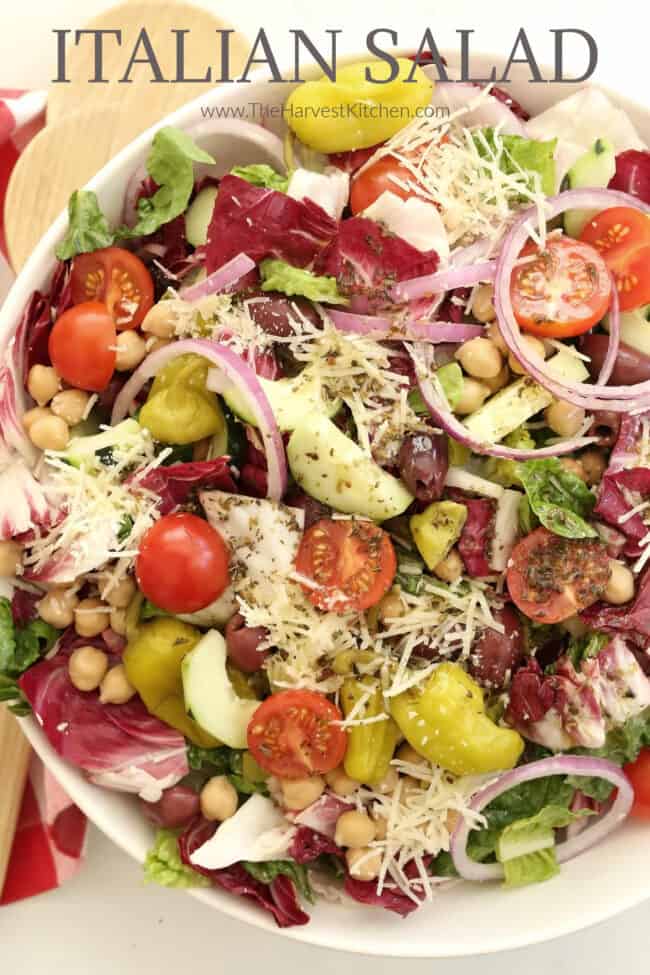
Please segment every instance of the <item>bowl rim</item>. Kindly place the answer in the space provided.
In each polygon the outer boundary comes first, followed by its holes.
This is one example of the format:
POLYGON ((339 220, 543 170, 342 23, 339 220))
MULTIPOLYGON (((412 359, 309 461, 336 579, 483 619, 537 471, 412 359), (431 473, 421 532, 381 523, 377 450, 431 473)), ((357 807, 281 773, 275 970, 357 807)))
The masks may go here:
MULTIPOLYGON (((488 943, 474 946, 459 942, 443 947, 436 944, 435 932, 428 944, 408 940, 408 927, 394 927, 396 936, 390 945, 374 945, 370 936, 356 942, 345 924, 334 924, 324 931, 312 923, 303 926, 279 928, 266 913, 242 899, 220 890, 188 889, 187 893, 223 914, 283 938, 344 952, 382 957, 409 958, 451 958, 472 957, 527 947, 587 929, 638 905, 650 897, 650 877, 646 887, 620 894, 615 903, 604 902, 591 908, 586 918, 577 911, 565 915, 556 910, 536 928, 495 936, 488 943)), ((79 769, 63 760, 53 749, 33 715, 18 719, 23 731, 41 760, 91 822, 132 858, 141 863, 143 859, 143 844, 129 830, 118 828, 112 813, 103 803, 106 789, 91 784, 79 769)), ((41 238, 15 280, 0 310, 0 356, 5 354, 27 297, 47 280, 54 264, 54 247, 66 229, 67 213, 64 209, 41 238)), ((208 100, 226 100, 228 93, 241 88, 241 82, 217 86, 201 94, 151 126, 124 147, 84 187, 95 191, 111 183, 112 174, 131 158, 136 159, 147 147, 156 131, 166 125, 182 125, 190 121, 197 108, 208 100)), ((603 92, 619 107, 640 117, 650 118, 650 109, 606 86, 589 82, 560 87, 563 96, 577 90, 593 88, 603 92)), ((255 84, 272 81, 270 72, 263 68, 251 73, 249 91, 255 84)), ((339 65, 370 59, 367 51, 340 56, 339 65)), ((475 57, 497 65, 502 55, 483 50, 475 52, 475 57)), ((365 907, 345 903, 346 917, 353 921, 365 907)), ((317 65, 307 65, 303 70, 303 77, 318 76, 320 72, 317 65)), ((459 52, 445 49, 441 54, 453 63, 459 52)), ((395 56, 407 55, 413 51, 402 47, 391 50, 395 56)), ((384 912, 379 917, 385 926, 395 920, 384 912)), ((291 68, 281 70, 282 77, 289 75, 291 68)), ((541 65, 542 71, 551 71, 547 66, 541 65)), ((419 917, 417 911, 410 920, 419 917)))

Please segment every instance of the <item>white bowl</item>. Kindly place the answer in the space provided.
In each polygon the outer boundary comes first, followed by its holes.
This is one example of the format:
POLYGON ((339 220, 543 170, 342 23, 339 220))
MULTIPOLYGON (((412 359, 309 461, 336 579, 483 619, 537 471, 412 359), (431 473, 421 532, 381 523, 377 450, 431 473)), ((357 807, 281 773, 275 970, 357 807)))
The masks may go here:
MULTIPOLYGON (((279 930, 269 915, 244 900, 218 890, 199 890, 191 894, 227 915, 293 939, 322 946, 369 954, 405 957, 454 957, 493 952, 542 942, 600 922, 650 897, 650 832, 638 822, 629 822, 596 848, 564 866, 559 877, 547 883, 514 891, 456 882, 433 902, 403 920, 381 909, 320 903, 312 910, 312 921, 306 926, 279 930)), ((34 719, 24 718, 21 725, 34 748, 85 814, 123 849, 142 863, 154 832, 144 821, 133 799, 89 784, 80 771, 57 756, 34 719)), ((44 287, 53 266, 53 249, 65 230, 65 214, 57 219, 33 253, 13 287, 0 313, 0 349, 6 344, 32 291, 44 287)), ((253 101, 279 106, 294 85, 268 84, 266 74, 259 74, 250 85, 224 85, 173 113, 164 122, 186 128, 201 121, 200 105, 249 106, 253 101)), ((129 145, 87 185, 96 191, 110 222, 119 220, 125 186, 134 169, 144 161, 153 133, 162 121, 129 145)), ((583 86, 563 84, 529 84, 520 65, 513 76, 512 93, 534 114, 583 86)), ((644 139, 650 143, 650 111, 612 94, 617 103, 626 109, 644 139)), ((204 146, 222 157, 223 172, 236 162, 253 162, 256 155, 232 159, 233 146, 208 139, 204 146)), ((478 55, 473 66, 475 76, 484 77, 492 64, 501 62, 496 55, 478 55)), ((281 134, 283 122, 273 119, 267 124, 281 134)), ((457 65, 457 55, 445 51, 449 65, 457 65)))

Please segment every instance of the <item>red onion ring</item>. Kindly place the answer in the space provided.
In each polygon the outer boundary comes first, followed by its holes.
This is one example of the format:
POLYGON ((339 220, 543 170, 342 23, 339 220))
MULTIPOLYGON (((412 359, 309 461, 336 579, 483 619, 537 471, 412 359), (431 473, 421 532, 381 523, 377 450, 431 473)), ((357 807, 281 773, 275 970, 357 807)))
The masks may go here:
POLYGON ((490 282, 494 280, 497 263, 494 259, 470 265, 452 267, 447 270, 400 282, 392 287, 389 292, 391 299, 397 302, 408 301, 422 297, 452 290, 456 288, 473 286, 481 282, 490 282))
POLYGON ((210 295, 221 292, 237 283, 241 278, 256 267, 255 262, 242 252, 201 281, 193 285, 188 286, 180 290, 179 296, 186 301, 193 302, 210 295))
POLYGON ((142 362, 122 388, 115 401, 110 424, 115 425, 125 418, 137 394, 148 380, 157 374, 162 367, 178 356, 191 353, 202 356, 224 373, 228 381, 233 384, 244 397, 254 417, 265 448, 268 470, 268 482, 267 497, 276 500, 281 500, 287 485, 287 467, 283 441, 267 398, 255 373, 244 361, 229 348, 203 339, 188 339, 174 342, 153 352, 142 362))
POLYGON ((423 399, 431 415, 439 427, 455 440, 470 448, 474 453, 490 456, 516 460, 540 459, 565 455, 597 441, 597 438, 591 437, 574 438, 538 449, 511 448, 500 444, 489 444, 476 440, 469 432, 463 423, 454 416, 447 403, 436 391, 430 379, 420 374, 419 364, 411 351, 407 349, 414 364, 418 386, 423 399))
MULTIPOLYGON (((511 274, 520 252, 529 237, 528 222, 535 218, 537 211, 531 207, 516 220, 506 237, 497 260, 494 301, 501 334, 510 351, 530 375, 555 396, 588 410, 608 410, 627 413, 630 409, 650 404, 650 380, 628 386, 600 386, 579 382, 568 386, 550 377, 526 352, 521 342, 521 334, 514 314, 510 293, 511 274)), ((650 215, 650 205, 625 193, 606 189, 579 189, 564 192, 547 200, 547 221, 569 209, 603 210, 615 206, 628 206, 650 215)))
POLYGON ((435 343, 462 342, 484 334, 484 328, 480 325, 466 325, 449 322, 425 322, 408 320, 402 324, 397 324, 388 318, 355 314, 328 308, 328 315, 339 331, 367 336, 377 340, 400 341, 421 341, 435 343))
POLYGON ((596 382, 596 386, 604 386, 608 381, 612 374, 618 355, 620 344, 620 312, 618 292, 613 275, 610 274, 612 285, 612 296, 609 316, 610 320, 610 340, 608 346, 606 355, 596 382))
MULTIPOLYGON (((562 755, 548 758, 522 766, 504 774, 475 795, 470 804, 472 810, 479 812, 500 795, 521 783, 553 775, 595 776, 612 783, 618 791, 610 808, 601 818, 578 834, 561 842, 556 848, 556 854, 559 864, 565 862, 584 852, 597 843, 626 818, 633 804, 634 794, 631 784, 620 767, 604 759, 582 756, 562 755)), ((455 868, 463 879, 482 882, 501 879, 505 875, 502 864, 482 864, 471 859, 467 852, 467 841, 473 827, 461 818, 452 837, 451 844, 451 853, 455 868)))

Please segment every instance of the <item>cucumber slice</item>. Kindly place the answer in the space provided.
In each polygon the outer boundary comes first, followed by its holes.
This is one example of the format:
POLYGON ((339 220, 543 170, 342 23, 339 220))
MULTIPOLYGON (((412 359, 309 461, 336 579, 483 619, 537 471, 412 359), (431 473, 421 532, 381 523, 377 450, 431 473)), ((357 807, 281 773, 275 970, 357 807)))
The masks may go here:
POLYGON ((227 657, 225 640, 218 630, 210 630, 182 661, 182 679, 186 708, 201 728, 232 748, 243 749, 247 747, 247 730, 248 724, 259 704, 257 700, 245 700, 237 696, 229 679, 226 668, 227 657))
POLYGON ((196 247, 206 244, 208 229, 218 190, 216 186, 207 186, 197 194, 185 213, 185 226, 186 238, 192 246, 196 247))
MULTIPOLYGON (((615 148, 609 140, 603 139, 597 139, 590 150, 578 159, 567 175, 569 189, 607 187, 616 170, 615 148)), ((578 239, 587 222, 599 211, 590 210, 569 210, 564 213, 564 228, 567 235, 578 239)))
POLYGON ((413 497, 402 482, 386 472, 362 451, 360 447, 340 431, 330 419, 320 413, 312 413, 298 422, 288 442, 287 453, 290 469, 297 483, 311 496, 341 512, 366 516, 380 522, 400 514, 412 503, 413 497))
POLYGON ((73 466, 78 467, 85 465, 96 466, 101 463, 110 463, 110 454, 124 449, 129 450, 142 436, 142 429, 139 423, 134 419, 126 419, 115 426, 93 436, 82 436, 73 438, 65 450, 60 452, 59 456, 73 466))
MULTIPOLYGON (((620 338, 621 342, 650 357, 650 304, 632 310, 620 313, 620 338)), ((609 315, 603 320, 603 326, 609 333, 609 315)))
MULTIPOLYGON (((340 400, 326 400, 323 396, 320 382, 317 377, 309 374, 306 370, 295 378, 285 378, 273 381, 258 377, 261 385, 266 395, 281 433, 292 431, 305 415, 315 412, 321 412, 328 417, 334 416, 340 407, 340 400)), ((231 387, 221 395, 232 412, 246 423, 256 426, 256 421, 249 409, 248 404, 237 389, 231 387)))
MULTIPOLYGON (((472 436, 483 443, 497 443, 551 403, 554 397, 530 377, 524 376, 495 394, 480 408, 465 419, 465 425, 472 436)), ((560 351, 546 362, 546 368, 552 377, 563 382, 578 382, 586 380, 589 374, 583 361, 568 352, 560 351)))

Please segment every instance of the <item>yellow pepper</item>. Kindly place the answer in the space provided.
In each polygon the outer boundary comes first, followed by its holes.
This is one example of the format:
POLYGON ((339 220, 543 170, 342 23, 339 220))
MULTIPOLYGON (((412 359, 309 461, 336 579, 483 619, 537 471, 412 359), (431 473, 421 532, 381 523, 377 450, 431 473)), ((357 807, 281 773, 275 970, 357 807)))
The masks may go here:
POLYGON ((154 438, 163 443, 187 444, 225 432, 225 420, 216 395, 206 389, 206 381, 209 364, 203 357, 189 353, 173 360, 156 376, 146 402, 140 411, 139 422, 150 431, 154 438))
POLYGON ((418 514, 411 516, 409 524, 414 541, 421 555, 430 570, 434 570, 439 563, 444 560, 462 532, 467 516, 467 506, 451 501, 445 500, 431 503, 425 510, 418 514))
POLYGON ((515 731, 497 726, 486 713, 483 694, 481 687, 456 663, 443 663, 433 671, 422 689, 410 689, 395 697, 391 703, 391 712, 401 731, 414 749, 431 762, 458 775, 482 774, 511 768, 515 766, 524 748, 523 738, 515 731))
MULTIPOLYGON (((400 733, 398 728, 392 718, 365 725, 354 725, 347 730, 348 742, 344 763, 346 774, 361 783, 372 786, 380 782, 388 771, 400 733)), ((374 717, 386 712, 381 688, 374 682, 352 678, 346 678, 341 689, 340 699, 343 712, 347 717, 369 691, 371 696, 355 713, 354 720, 374 717)))
POLYGON ((398 58, 399 74, 394 80, 384 83, 377 83, 390 74, 388 66, 377 61, 358 62, 339 69, 335 82, 323 75, 320 79, 302 84, 293 91, 287 102, 288 124, 303 144, 322 153, 333 153, 368 147, 388 139, 415 117, 417 111, 430 103, 434 84, 421 69, 405 58, 398 58), (366 71, 377 81, 367 80, 366 71))
POLYGON ((149 712, 180 732, 194 743, 205 748, 215 747, 221 743, 205 731, 186 713, 181 673, 181 665, 184 658, 198 643, 202 634, 197 629, 182 621, 166 617, 160 617, 139 627, 134 636, 129 638, 122 660, 129 680, 138 692, 149 712))

